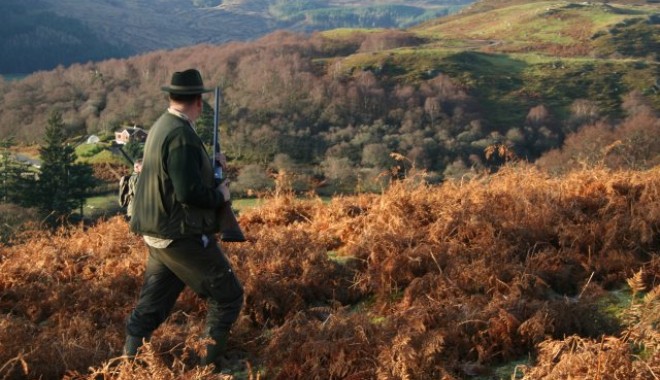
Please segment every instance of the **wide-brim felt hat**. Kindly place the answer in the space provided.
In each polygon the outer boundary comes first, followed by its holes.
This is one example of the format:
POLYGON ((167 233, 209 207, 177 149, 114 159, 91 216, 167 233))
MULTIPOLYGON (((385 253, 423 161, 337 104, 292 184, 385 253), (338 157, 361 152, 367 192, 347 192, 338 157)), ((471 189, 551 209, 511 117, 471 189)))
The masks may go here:
POLYGON ((171 94, 188 95, 193 95, 215 91, 211 88, 205 88, 203 82, 201 75, 197 69, 188 69, 188 70, 173 73, 170 85, 168 86, 162 86, 162 90, 171 94))

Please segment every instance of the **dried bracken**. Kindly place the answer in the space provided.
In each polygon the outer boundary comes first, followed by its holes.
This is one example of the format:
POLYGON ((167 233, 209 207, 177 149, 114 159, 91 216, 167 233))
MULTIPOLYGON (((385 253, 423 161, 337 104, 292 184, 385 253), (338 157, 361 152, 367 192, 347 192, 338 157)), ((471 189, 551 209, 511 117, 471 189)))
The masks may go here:
MULTIPOLYGON (((592 169, 572 172, 562 177, 551 177, 530 166, 517 162, 494 174, 429 187, 416 175, 394 183, 381 194, 334 198, 330 203, 278 194, 238 217, 250 242, 223 246, 246 290, 246 304, 229 341, 245 365, 233 378, 261 379, 455 379, 488 374, 491 367, 513 359, 532 358, 522 370, 526 379, 657 379, 660 375, 659 297, 660 271, 660 168, 641 172, 592 169), (603 309, 602 300, 609 290, 626 288, 631 299, 617 316, 603 309)), ((188 290, 182 294, 171 317, 158 329, 135 363, 120 359, 125 319, 134 304, 141 283, 146 249, 141 238, 130 233, 123 218, 115 217, 87 228, 82 226, 53 232, 31 231, 0 249, 0 379, 47 378, 88 379, 222 379, 198 365, 203 346, 204 303, 188 290)))

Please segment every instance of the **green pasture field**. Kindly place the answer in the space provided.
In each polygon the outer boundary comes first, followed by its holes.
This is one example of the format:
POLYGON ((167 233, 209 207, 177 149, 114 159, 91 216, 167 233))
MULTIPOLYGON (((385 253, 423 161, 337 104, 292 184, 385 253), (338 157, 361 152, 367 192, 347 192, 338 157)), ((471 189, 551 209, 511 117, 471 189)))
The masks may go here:
POLYGON ((336 39, 340 40, 352 38, 355 34, 361 33, 366 34, 378 32, 385 29, 379 29, 373 28, 375 29, 353 28, 338 28, 333 30, 323 31, 319 32, 323 37, 331 39, 336 39))
MULTIPOLYGON (((122 210, 119 206, 116 192, 113 192, 108 194, 93 196, 86 199, 83 209, 83 217, 86 219, 90 219, 95 220, 101 218, 108 218, 120 214, 124 214, 126 210, 122 210)), ((74 215, 79 215, 80 210, 78 209, 74 210, 74 215)))
MULTIPOLYGON (((87 198, 83 210, 85 219, 86 218, 96 219, 100 217, 110 217, 119 214, 124 214, 126 211, 119 207, 116 193, 113 192, 108 194, 95 196, 87 198)), ((257 207, 265 202, 265 199, 251 198, 245 198, 232 200, 233 208, 239 212, 257 207)), ((75 210, 75 214, 79 216, 79 209, 75 210)))

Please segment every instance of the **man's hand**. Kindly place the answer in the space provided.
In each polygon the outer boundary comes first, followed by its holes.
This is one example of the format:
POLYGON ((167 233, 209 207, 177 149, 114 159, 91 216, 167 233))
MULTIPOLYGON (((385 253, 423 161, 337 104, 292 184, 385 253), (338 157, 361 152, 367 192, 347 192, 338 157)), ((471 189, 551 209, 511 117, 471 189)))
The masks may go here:
POLYGON ((230 199, 230 192, 228 186, 228 180, 225 180, 220 183, 217 188, 221 193, 223 196, 225 201, 229 201, 230 199))
POLYGON ((227 168, 227 161, 226 156, 222 153, 216 153, 215 158, 216 162, 218 162, 224 170, 225 169, 227 168))

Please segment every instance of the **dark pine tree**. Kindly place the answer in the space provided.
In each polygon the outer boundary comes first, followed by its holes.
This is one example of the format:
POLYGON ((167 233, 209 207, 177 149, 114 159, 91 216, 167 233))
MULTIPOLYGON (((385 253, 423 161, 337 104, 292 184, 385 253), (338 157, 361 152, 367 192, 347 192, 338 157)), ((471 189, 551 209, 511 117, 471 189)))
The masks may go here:
POLYGON ((0 159, 1 157, 0 166, 0 203, 10 203, 10 191, 12 182, 12 178, 10 170, 10 165, 12 164, 11 153, 8 149, 13 145, 13 141, 10 139, 5 140, 0 140, 0 159))
POLYGON ((10 203, 29 207, 31 200, 31 189, 33 189, 36 178, 36 170, 28 163, 20 162, 13 154, 10 149, 14 144, 13 139, 9 138, 0 141, 0 203, 10 203))
POLYGON ((143 154, 144 144, 140 142, 133 138, 132 140, 125 144, 123 149, 126 154, 131 158, 132 162, 142 158, 143 154))
POLYGON ((54 223, 65 221, 66 219, 76 207, 84 203, 84 196, 93 183, 91 176, 91 170, 82 169, 82 165, 74 164, 77 158, 73 147, 66 142, 65 126, 60 112, 55 111, 50 114, 44 138, 44 143, 39 150, 42 163, 41 170, 37 184, 34 200, 39 210, 45 214, 48 221, 54 223))
POLYGON ((79 208, 80 218, 82 219, 84 215, 83 209, 86 201, 90 194, 90 191, 96 186, 98 181, 93 175, 93 168, 89 165, 80 163, 76 163, 70 167, 69 172, 70 194, 73 199, 77 204, 79 208))

